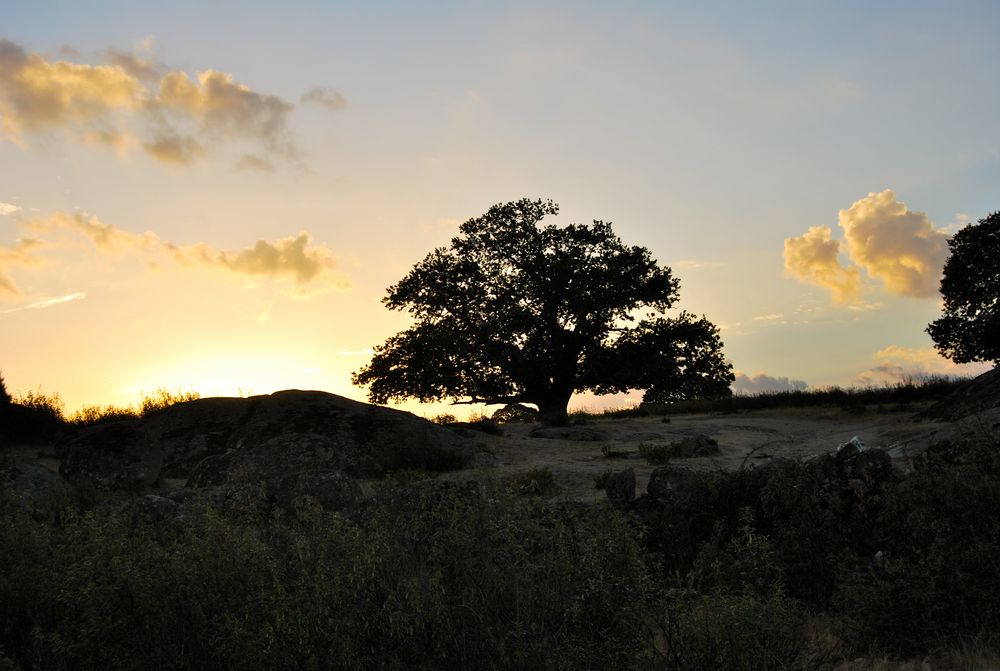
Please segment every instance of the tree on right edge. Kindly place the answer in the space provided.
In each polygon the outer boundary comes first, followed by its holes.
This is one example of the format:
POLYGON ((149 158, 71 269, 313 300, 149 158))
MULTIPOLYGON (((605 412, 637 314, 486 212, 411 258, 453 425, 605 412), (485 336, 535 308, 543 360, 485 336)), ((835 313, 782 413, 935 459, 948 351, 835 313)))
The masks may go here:
POLYGON ((944 302, 943 315, 928 325, 927 330, 940 354, 958 363, 981 362, 1000 363, 1000 212, 995 212, 975 224, 961 229, 948 241, 950 255, 944 267, 940 289, 944 302))

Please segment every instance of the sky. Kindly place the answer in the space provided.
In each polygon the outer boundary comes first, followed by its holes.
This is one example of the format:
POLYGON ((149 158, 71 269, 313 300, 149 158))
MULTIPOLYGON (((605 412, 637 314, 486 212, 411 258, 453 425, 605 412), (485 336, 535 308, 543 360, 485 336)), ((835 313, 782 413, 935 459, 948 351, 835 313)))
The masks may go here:
MULTIPOLYGON (((375 346, 411 323, 379 303, 386 290, 435 247, 447 245, 462 222, 497 204, 525 197, 553 199, 562 207, 556 225, 608 220, 625 243, 645 246, 681 280, 679 308, 704 315, 718 325, 741 391, 888 383, 923 373, 972 374, 985 366, 958 366, 938 356, 924 329, 942 310, 937 288, 950 234, 1000 208, 1000 5, 994 2, 628 2, 619 3, 169 2, 0 2, 0 369, 11 392, 59 393, 69 412, 88 404, 128 404, 159 388, 213 395, 251 395, 289 388, 320 389, 362 400, 366 393, 349 382, 375 346)), ((570 405, 592 409, 630 401, 580 395, 570 405)), ((428 416, 448 408, 407 403, 403 408, 428 416)))

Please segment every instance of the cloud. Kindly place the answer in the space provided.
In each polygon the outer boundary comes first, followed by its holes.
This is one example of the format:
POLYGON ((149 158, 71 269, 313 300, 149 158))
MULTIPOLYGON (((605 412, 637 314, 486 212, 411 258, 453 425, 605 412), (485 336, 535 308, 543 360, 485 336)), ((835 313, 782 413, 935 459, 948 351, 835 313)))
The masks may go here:
POLYGON ((41 241, 28 238, 22 238, 13 246, 0 246, 0 294, 6 294, 16 296, 21 294, 20 290, 14 281, 6 273, 7 268, 17 265, 22 266, 37 265, 41 261, 34 251, 43 246, 41 241))
POLYGON ((0 114, 4 133, 15 138, 26 132, 35 132, 54 127, 76 127, 86 136, 95 133, 99 136, 119 137, 112 116, 115 111, 139 108, 142 103, 142 88, 138 82, 119 67, 106 65, 80 65, 64 61, 50 63, 39 55, 29 54, 18 45, 8 40, 0 39, 0 114))
POLYGON ((784 241, 784 265, 787 272, 798 280, 819 285, 829 290, 834 301, 843 304, 857 300, 861 291, 861 282, 859 269, 842 265, 838 258, 840 243, 832 238, 832 230, 826 226, 814 226, 801 236, 789 238, 784 241))
POLYGON ((21 208, 18 206, 8 203, 0 202, 0 216, 3 216, 18 212, 21 208))
POLYGON ((287 128, 287 118, 295 106, 276 96, 257 93, 246 86, 235 82, 232 75, 214 70, 206 70, 199 73, 193 82, 186 73, 175 71, 167 73, 159 82, 157 94, 147 107, 155 116, 161 142, 171 138, 192 138, 190 133, 178 133, 176 125, 193 125, 199 136, 212 139, 231 140, 247 139, 260 142, 268 152, 294 159, 298 154, 287 128))
POLYGON ((4 310, 1 314, 8 314, 29 309, 43 309, 78 300, 82 300, 86 298, 86 292, 74 292, 63 296, 33 302, 27 305, 21 307, 4 310))
POLYGON ((688 269, 695 270, 720 268, 725 266, 725 264, 720 262, 693 260, 680 260, 670 264, 671 267, 679 269, 688 269))
POLYGON ((805 381, 783 377, 777 377, 761 373, 750 376, 738 371, 735 374, 735 379, 731 386, 734 393, 748 395, 769 392, 794 391, 803 391, 809 386, 805 381))
POLYGON ((45 219, 34 219, 26 221, 22 224, 30 230, 39 233, 49 233, 57 231, 66 231, 75 232, 91 240, 96 247, 105 251, 119 251, 136 250, 154 252, 161 244, 158 236, 150 231, 138 235, 103 222, 97 217, 83 214, 67 214, 58 212, 45 219))
POLYGON ((236 273, 251 276, 278 277, 291 277, 298 285, 305 285, 316 280, 341 287, 346 283, 336 270, 336 266, 332 252, 324 246, 313 246, 309 233, 302 231, 298 236, 281 239, 273 243, 259 239, 254 246, 237 252, 218 250, 202 243, 181 248, 167 243, 167 248, 177 260, 184 264, 223 269, 236 273))
POLYGON ((905 203, 897 200, 893 191, 888 189, 877 193, 873 192, 839 212, 838 223, 843 232, 843 242, 832 239, 832 230, 826 226, 812 226, 804 235, 786 239, 784 245, 784 263, 789 274, 802 281, 819 285, 829 290, 836 302, 844 304, 855 303, 859 300, 862 288, 859 269, 863 269, 868 276, 881 282, 886 292, 897 295, 921 298, 936 298, 941 274, 948 253, 948 230, 935 228, 925 213, 909 211, 905 203), (841 264, 838 255, 842 250, 851 264, 841 264))
MULTIPOLYGON (((101 221, 98 217, 84 214, 69 214, 58 212, 46 218, 21 221, 21 226, 37 234, 51 236, 69 234, 86 238, 102 253, 132 256, 144 260, 151 266, 159 267, 171 262, 184 266, 220 270, 248 277, 292 280, 299 288, 298 295, 302 295, 307 285, 344 289, 348 286, 347 279, 339 272, 333 252, 326 246, 313 244, 309 232, 301 231, 298 235, 271 242, 259 239, 254 246, 238 251, 221 250, 205 243, 182 246, 163 240, 155 232, 134 233, 101 221)), ((5 259, 4 253, 12 253, 10 249, 0 247, 0 262, 5 259)), ((42 244, 32 240, 27 243, 42 244)))
POLYGON ((301 96, 300 102, 317 104, 331 111, 340 111, 348 107, 347 99, 339 92, 323 87, 319 87, 310 90, 301 96))
POLYGON ((961 376, 981 374, 992 367, 987 363, 957 364, 941 356, 933 347, 919 348, 911 348, 891 345, 874 353, 875 366, 857 375, 855 380, 862 385, 876 385, 891 384, 934 375, 961 376))
MULTIPOLYGON (((278 158, 294 166, 301 167, 301 156, 289 129, 289 116, 295 106, 277 96, 258 92, 236 81, 231 74, 209 69, 198 72, 193 79, 184 71, 172 70, 146 56, 110 48, 104 54, 105 63, 91 64, 48 60, 37 54, 30 54, 14 42, 0 38, 0 133, 21 145, 26 135, 64 128, 83 141, 116 146, 123 149, 136 144, 157 161, 180 166, 200 160, 218 146, 247 142, 259 153, 278 158)), ((309 101, 329 106, 344 102, 342 96, 316 89, 309 101)))
POLYGON ((882 281, 887 291, 899 295, 917 297, 937 297, 941 273, 948 255, 947 234, 935 228, 925 213, 909 211, 905 204, 899 201, 891 190, 887 189, 879 193, 871 193, 839 213, 839 224, 843 230, 848 254, 854 262, 866 270, 869 275, 882 281))
POLYGON ((774 321, 779 320, 784 318, 784 313, 772 313, 770 314, 761 315, 753 317, 753 321, 774 321))

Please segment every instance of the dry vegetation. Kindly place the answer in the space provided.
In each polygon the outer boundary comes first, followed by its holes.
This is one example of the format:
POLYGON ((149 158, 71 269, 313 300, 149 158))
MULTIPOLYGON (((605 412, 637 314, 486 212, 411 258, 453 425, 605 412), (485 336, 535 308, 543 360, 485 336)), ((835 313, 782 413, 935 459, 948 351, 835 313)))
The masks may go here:
MULTIPOLYGON (((866 426, 890 427, 911 421, 899 404, 923 407, 941 395, 914 386, 876 392, 826 391, 827 406, 798 395, 732 401, 759 405, 763 410, 716 406, 712 415, 660 415, 650 409, 576 417, 580 429, 606 433, 606 440, 583 443, 529 438, 534 424, 504 424, 501 437, 475 430, 498 426, 484 417, 458 426, 495 451, 497 464, 439 474, 419 470, 399 471, 365 484, 371 495, 354 508, 332 513, 312 504, 276 510, 254 493, 253 483, 235 483, 221 499, 191 501, 172 517, 157 517, 138 496, 107 504, 80 496, 45 516, 27 514, 8 498, 0 499, 0 669, 157 668, 834 669, 984 669, 1000 666, 1000 517, 1000 444, 994 431, 936 443, 901 471, 877 448, 847 468, 833 457, 783 458, 777 443, 769 460, 748 459, 749 442, 736 453, 729 438, 782 416, 823 425, 828 433, 801 449, 834 448, 840 434, 866 426), (593 484, 603 473, 633 466, 651 494, 623 507, 610 506, 593 484), (684 457, 672 438, 704 425, 730 426, 719 438, 720 456, 684 457), (659 470, 645 460, 669 462, 659 470)), ((109 411, 87 421, 113 419, 109 411)))

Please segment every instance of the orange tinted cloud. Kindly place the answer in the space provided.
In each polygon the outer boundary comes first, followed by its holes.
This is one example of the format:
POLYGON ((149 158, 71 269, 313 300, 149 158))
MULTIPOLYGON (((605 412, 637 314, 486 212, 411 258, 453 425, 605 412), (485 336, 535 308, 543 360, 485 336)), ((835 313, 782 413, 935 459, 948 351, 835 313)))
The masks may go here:
POLYGON ((26 266, 37 265, 41 261, 35 251, 44 245, 41 241, 27 238, 22 238, 12 246, 0 246, 0 294, 15 296, 22 294, 14 281, 7 273, 8 269, 13 266, 26 266))
POLYGON ((280 239, 272 243, 265 240, 258 240, 253 247, 235 252, 216 249, 208 245, 200 244, 182 247, 167 245, 174 258, 187 265, 198 265, 226 270, 242 275, 270 277, 289 277, 301 286, 316 281, 342 288, 346 286, 346 282, 337 270, 333 253, 326 247, 313 245, 309 234, 303 230, 298 236, 280 239))
MULTIPOLYGON (((199 72, 193 80, 185 71, 170 71, 149 59, 110 48, 105 55, 106 63, 93 65, 60 60, 51 62, 39 55, 29 53, 12 41, 0 39, 0 132, 9 139, 23 144, 25 135, 56 129, 68 129, 81 140, 126 148, 134 138, 151 157, 166 164, 189 164, 206 156, 213 148, 235 142, 251 144, 255 154, 263 153, 294 165, 300 164, 299 152, 288 128, 288 118, 295 106, 277 96, 259 93, 234 80, 233 75, 209 69, 199 72)), ((335 97, 315 101, 328 106, 337 102, 335 97)))
POLYGON ((826 226, 812 226, 804 235, 786 239, 784 243, 784 261, 786 270, 799 280, 827 288, 837 303, 856 303, 862 288, 859 269, 863 269, 868 276, 881 282, 886 292, 897 295, 923 298, 936 297, 943 266, 948 255, 947 234, 944 230, 935 228, 925 213, 909 211, 905 204, 897 200, 893 191, 887 189, 878 193, 873 192, 839 212, 838 223, 844 234, 843 242, 833 239, 831 229, 826 226), (844 251, 850 263, 843 264, 837 255, 844 251))
MULTIPOLYGON (((204 243, 182 246, 163 240, 154 232, 134 233, 104 222, 94 215, 56 213, 47 218, 22 221, 21 226, 37 234, 57 237, 67 233, 85 237, 102 253, 135 256, 145 260, 152 265, 162 266, 164 261, 173 261, 183 266, 219 270, 248 277, 292 280, 297 286, 296 295, 305 294, 307 286, 342 289, 349 286, 345 276, 339 271, 334 253, 327 246, 314 244, 308 232, 302 231, 296 236, 273 241, 259 240, 251 247, 237 251, 223 250, 204 243)), ((15 248, 0 248, 0 264, 4 261, 7 255, 13 258, 15 248)), ((41 245, 38 241, 22 241, 25 255, 29 250, 28 244, 41 245)), ((53 246, 59 246, 54 239, 53 246)))
POLYGON ((893 191, 887 189, 879 193, 870 193, 839 213, 839 224, 843 230, 847 251, 851 259, 866 271, 868 275, 882 281, 887 291, 899 295, 917 297, 936 297, 943 267, 948 255, 947 235, 934 227, 925 213, 909 211, 905 204, 897 200, 893 191))
POLYGON ((801 236, 789 238, 784 241, 784 265, 787 272, 799 280, 821 286, 829 290, 835 302, 844 304, 854 302, 860 296, 861 286, 860 274, 857 268, 842 265, 839 259, 840 243, 832 238, 832 230, 826 226, 814 226, 801 236))
POLYGON ((933 347, 913 348, 891 345, 874 353, 875 366, 859 374, 856 379, 859 384, 870 385, 891 384, 933 375, 979 375, 992 367, 987 363, 957 364, 941 356, 933 347))

